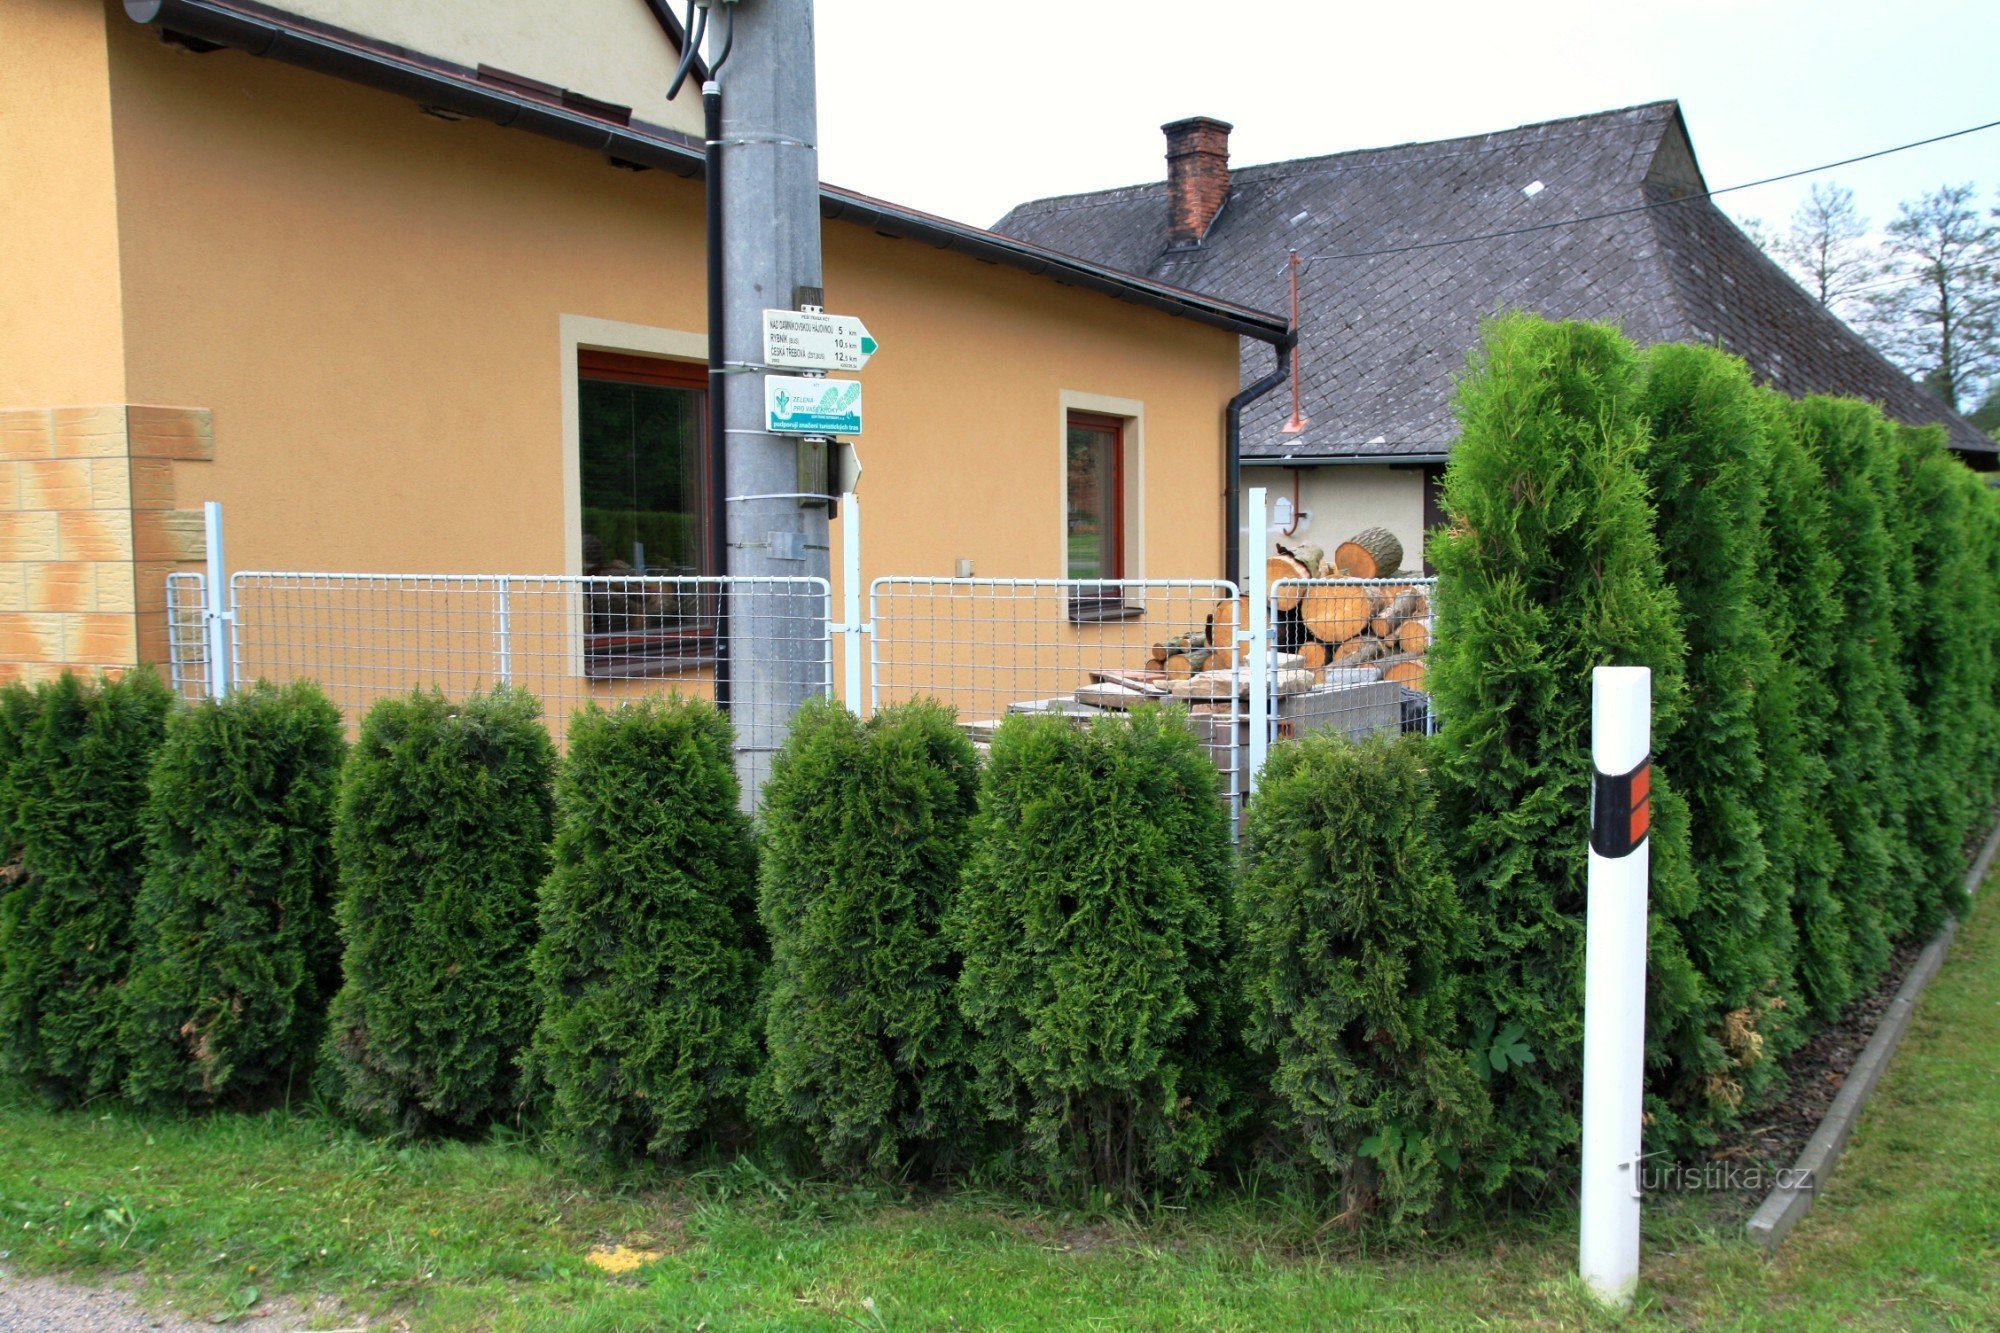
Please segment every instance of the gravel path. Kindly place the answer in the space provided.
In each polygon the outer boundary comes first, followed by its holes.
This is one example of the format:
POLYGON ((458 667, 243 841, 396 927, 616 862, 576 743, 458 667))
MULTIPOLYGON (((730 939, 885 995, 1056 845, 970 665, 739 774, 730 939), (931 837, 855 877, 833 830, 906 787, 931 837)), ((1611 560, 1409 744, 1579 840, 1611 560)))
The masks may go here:
MULTIPOLYGON (((51 1278, 23 1276, 0 1268, 0 1333, 183 1333, 216 1328, 208 1322, 195 1322, 170 1314, 154 1314, 142 1306, 128 1285, 81 1286, 51 1278)), ((264 1331, 301 1327, 295 1320, 280 1316, 256 1318, 226 1325, 229 1329, 264 1331)))

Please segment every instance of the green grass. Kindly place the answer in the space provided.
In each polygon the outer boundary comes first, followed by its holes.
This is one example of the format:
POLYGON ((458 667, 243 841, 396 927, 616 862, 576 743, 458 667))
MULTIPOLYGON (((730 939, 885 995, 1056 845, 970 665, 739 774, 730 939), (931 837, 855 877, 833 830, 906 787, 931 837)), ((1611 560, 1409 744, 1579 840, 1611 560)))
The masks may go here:
POLYGON ((1504 1324, 1821 1328, 2000 1327, 2000 912, 1983 911, 1967 925, 1820 1204, 1773 1261, 1740 1240, 1740 1220, 1697 1200, 1657 1202, 1648 1212, 1645 1281, 1636 1312, 1620 1321, 1597 1313, 1574 1281, 1574 1214, 1498 1220, 1424 1246, 1318 1235, 1320 1219, 1282 1200, 1215 1202, 1144 1218, 1035 1209, 995 1197, 913 1198, 895 1191, 784 1183, 740 1162, 645 1188, 590 1186, 569 1178, 518 1143, 413 1147, 364 1139, 310 1115, 151 1119, 121 1109, 52 1115, 14 1098, 0 1104, 0 1254, 19 1268, 80 1275, 142 1274, 150 1298, 223 1315, 278 1296, 330 1295, 358 1315, 399 1315, 418 1327, 609 1329, 668 1327, 1301 1327, 1360 1320, 1427 1328, 1504 1324), (660 1259, 626 1275, 606 1275, 584 1261, 592 1246, 621 1243, 661 1252, 660 1259))

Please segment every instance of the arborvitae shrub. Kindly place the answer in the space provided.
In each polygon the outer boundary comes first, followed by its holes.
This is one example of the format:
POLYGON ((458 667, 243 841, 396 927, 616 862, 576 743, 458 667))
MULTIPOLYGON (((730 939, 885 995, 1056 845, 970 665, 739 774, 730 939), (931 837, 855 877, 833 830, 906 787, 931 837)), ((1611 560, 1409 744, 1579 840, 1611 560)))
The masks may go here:
POLYGON ((531 695, 504 689, 454 702, 433 691, 381 700, 368 712, 344 769, 335 825, 343 983, 331 1006, 326 1063, 344 1110, 361 1120, 417 1133, 473 1130, 516 1105, 518 1056, 536 1016, 529 958, 535 934, 535 894, 549 867, 553 749, 531 695))
POLYGON ((19 849, 15 828, 13 785, 15 769, 21 754, 22 741, 38 706, 34 691, 20 682, 10 682, 0 689, 0 875, 17 861, 19 849))
POLYGON ((1935 777, 1934 758, 1921 750, 1920 705, 1911 675, 1910 618, 1926 613, 1916 576, 1917 546, 1926 538, 1924 517, 1914 512, 1907 495, 1902 438, 1906 430, 1872 406, 1876 427, 1872 438, 1871 459, 1881 493, 1889 560, 1887 571, 1891 622, 1896 626, 1895 636, 1881 643, 1888 660, 1889 685, 1884 700, 1890 770, 1881 788, 1885 825, 1891 836, 1891 889, 1887 926, 1893 940, 1907 938, 1919 925, 1927 903, 1935 901, 1936 890, 1927 878, 1920 833, 1913 825, 1918 816, 1917 804, 1935 777))
POLYGON ((1828 545, 1828 482, 1799 437, 1796 409, 1775 391, 1764 391, 1768 446, 1768 505, 1764 519, 1770 547, 1762 604, 1780 659, 1780 670, 1757 696, 1759 727, 1765 743, 1766 785, 1759 807, 1764 816, 1772 877, 1790 886, 1790 906, 1796 929, 1794 974, 1806 1011, 1822 1019, 1832 1019, 1856 992, 1849 918, 1837 888, 1843 852, 1832 821, 1828 752, 1835 709, 1833 671, 1845 613, 1836 595, 1841 570, 1828 545))
POLYGON ((1687 803, 1697 904, 1682 930, 1693 960, 1712 988, 1718 1031, 1727 1017, 1744 1047, 1733 1056, 1754 1084, 1772 1068, 1746 1038, 1786 1026, 1795 942, 1787 882, 1769 873, 1764 822, 1773 793, 1765 765, 1765 744, 1791 744, 1793 738, 1770 735, 1796 727, 1777 707, 1772 688, 1780 664, 1770 634, 1765 577, 1770 552, 1764 524, 1769 453, 1766 407, 1744 363, 1717 348, 1665 343, 1646 352, 1640 408, 1649 422, 1651 440, 1640 457, 1655 505, 1659 551, 1667 584, 1676 592, 1685 656, 1685 704, 1679 726, 1654 752, 1687 803))
POLYGON ((1237 966, 1246 996, 1246 1044, 1275 1062, 1276 1142, 1297 1144, 1341 1188, 1344 1213, 1360 1218, 1378 1203, 1393 1222, 1429 1212, 1491 1127, 1488 1094, 1465 1057, 1473 1034, 1462 1002, 1475 938, 1437 837, 1426 740, 1376 738, 1360 745, 1322 734, 1275 750, 1249 808, 1247 858, 1236 910, 1237 966))
POLYGON ((554 868, 542 888, 534 973, 541 1014, 525 1066, 535 1082, 552 1140, 567 1157, 597 1166, 680 1157, 706 1133, 731 1131, 740 1121, 743 1094, 754 1063, 759 940, 755 917, 755 856, 748 817, 740 811, 731 725, 711 704, 677 697, 575 714, 558 783, 554 868))
MULTIPOLYGON (((1442 730, 1436 750, 1440 814, 1456 876, 1482 934, 1469 1003, 1478 1026, 1475 1059, 1491 1080, 1496 1119, 1487 1183, 1539 1181, 1573 1153, 1578 1134, 1592 668, 1601 665, 1645 666, 1653 671, 1655 748, 1671 747, 1682 704, 1682 643, 1673 593, 1665 587, 1640 462, 1646 433, 1636 405, 1636 353, 1610 328, 1513 315, 1494 321, 1457 402, 1462 433, 1444 482, 1451 527, 1432 542, 1440 634, 1431 651, 1430 678, 1442 730), (1510 1058, 1524 1043, 1532 1063, 1510 1058)), ((1654 769, 1648 1036, 1649 1066, 1679 1080, 1708 1075, 1725 1057, 1703 1027, 1707 1000, 1679 937, 1694 905, 1684 809, 1663 767, 1654 769)), ((1702 1100, 1728 1106, 1727 1081, 1691 1090, 1677 1086, 1678 1105, 1653 1099, 1649 1134, 1655 1144, 1674 1142, 1686 1114, 1706 1115, 1702 1100)))
POLYGON ((69 673, 39 690, 13 769, 14 825, 22 875, 0 905, 0 1063, 59 1105, 117 1090, 122 1073, 118 1035, 124 1012, 123 989, 131 952, 133 902, 139 891, 144 861, 143 813, 148 772, 163 737, 174 695, 152 672, 142 669, 89 685, 69 673))
POLYGON ((1978 601, 1993 597, 1976 549, 1971 493, 1961 484, 1968 470, 1947 452, 1941 427, 1898 429, 1901 484, 1900 515, 1911 540, 1913 598, 1897 614, 1912 734, 1904 768, 1909 803, 1906 824, 1919 877, 1913 924, 1921 934, 1935 931, 1946 913, 1963 909, 1963 841, 1978 812, 1977 749, 1983 727, 1980 696, 1986 689, 1978 601))
POLYGON ((1836 889, 1847 925, 1848 963, 1856 986, 1867 986, 1888 962, 1897 904, 1909 902, 1909 887, 1893 885, 1898 804, 1886 791, 1901 775, 1890 750, 1889 695, 1897 689, 1896 634, 1891 576, 1892 546, 1885 522, 1881 416, 1866 403, 1815 397, 1789 405, 1801 440, 1819 466, 1827 485, 1826 539, 1840 570, 1833 594, 1844 611, 1824 683, 1831 700, 1825 751, 1829 767, 1828 806, 1842 854, 1836 889))
POLYGON ((334 873, 331 824, 345 742, 341 717, 316 686, 304 682, 278 688, 263 685, 175 713, 153 767, 146 810, 147 866, 136 908, 135 947, 122 1035, 129 1065, 126 1094, 142 1103, 251 1106, 283 1094, 312 1062, 338 972, 338 947, 332 916, 334 873))
POLYGON ((1215 766, 1178 712, 1147 708, 1081 729, 1065 718, 1016 716, 998 728, 985 770, 969 859, 951 931, 964 959, 958 994, 973 1035, 973 1061, 987 1114, 1010 1130, 1017 1173, 1068 1194, 1089 1186, 1129 1197, 1145 1187, 1198 1186, 1223 1133, 1230 1078, 1224 1058, 1230 1023, 1221 952, 1232 865, 1228 825, 1215 766))
POLYGON ((801 1130, 818 1162, 828 1169, 937 1172, 965 1161, 980 1120, 970 1103, 965 1035, 954 992, 960 965, 943 927, 956 896, 978 792, 978 757, 948 709, 922 701, 881 710, 865 726, 835 702, 810 703, 797 716, 764 790, 761 914, 772 947, 766 992, 768 1059, 757 1086, 757 1118, 778 1131, 801 1130))

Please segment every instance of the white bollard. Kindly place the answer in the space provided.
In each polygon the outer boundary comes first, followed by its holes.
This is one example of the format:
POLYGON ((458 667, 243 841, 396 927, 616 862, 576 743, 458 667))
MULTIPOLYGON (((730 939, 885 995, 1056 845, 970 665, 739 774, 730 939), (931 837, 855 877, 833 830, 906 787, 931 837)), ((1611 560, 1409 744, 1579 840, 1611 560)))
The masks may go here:
POLYGON ((1646 949, 1650 856, 1651 675, 1646 667, 1598 667, 1593 674, 1592 760, 1594 771, 1588 869, 1579 1272, 1598 1299, 1619 1307, 1630 1303, 1639 1277, 1646 949))

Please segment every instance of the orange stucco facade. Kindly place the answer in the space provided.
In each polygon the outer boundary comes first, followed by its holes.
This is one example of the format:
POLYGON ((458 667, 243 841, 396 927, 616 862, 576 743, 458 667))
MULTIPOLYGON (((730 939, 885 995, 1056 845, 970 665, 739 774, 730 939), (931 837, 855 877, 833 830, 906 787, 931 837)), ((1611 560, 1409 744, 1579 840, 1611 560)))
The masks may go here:
MULTIPOLYGON (((212 436, 153 491, 177 514, 222 501, 233 569, 575 573, 573 382, 578 345, 698 357, 705 322, 701 183, 664 173, 613 170, 600 155, 480 122, 433 119, 408 100, 231 51, 188 55, 95 0, 0 0, 0 42, 10 54, 0 94, 10 187, 0 193, 0 408, 31 412, 124 405, 198 412, 212 436)), ((865 373, 868 425, 861 441, 865 574, 950 574, 965 559, 982 575, 1061 577, 1064 563, 1064 410, 1074 406, 1121 405, 1132 418, 1127 574, 1211 579, 1222 572, 1223 408, 1238 384, 1234 333, 840 222, 825 223, 827 308, 863 316, 883 347, 865 373), (986 407, 969 416, 962 387, 976 378, 986 407)), ((20 675, 20 655, 0 641, 0 669, 20 675)), ((158 597, 140 588, 131 613, 142 618, 158 597)), ((138 581, 163 576, 128 551, 138 581)), ((0 477, 0 509, 21 490, 0 477)))

